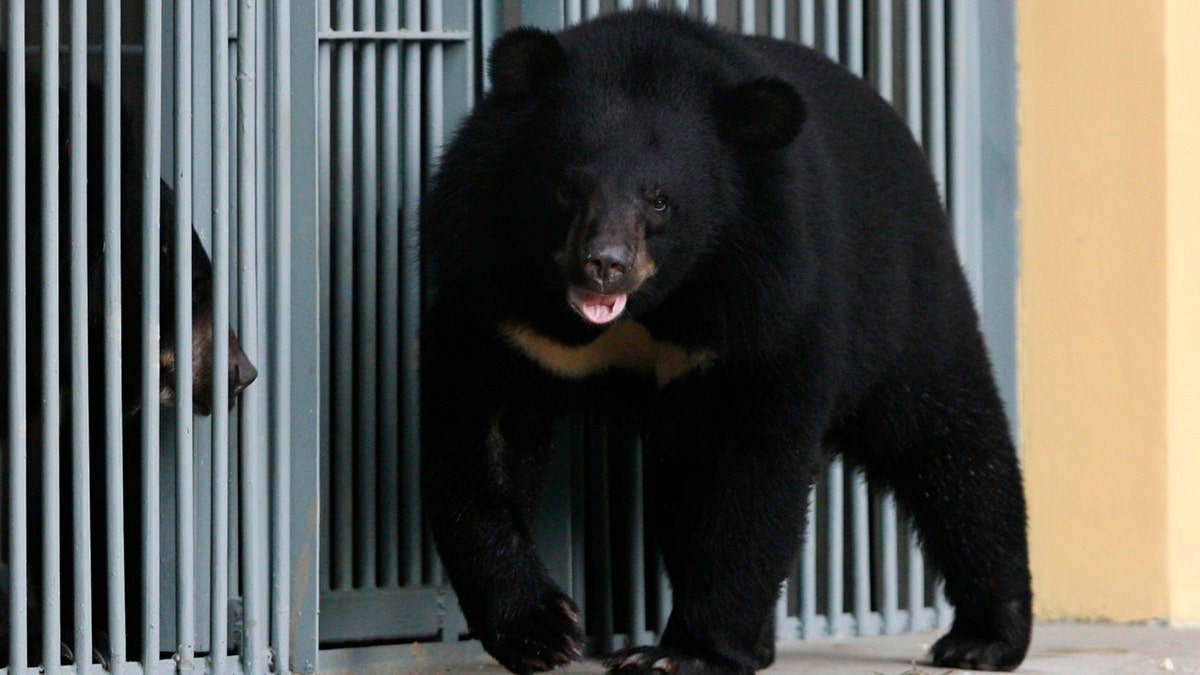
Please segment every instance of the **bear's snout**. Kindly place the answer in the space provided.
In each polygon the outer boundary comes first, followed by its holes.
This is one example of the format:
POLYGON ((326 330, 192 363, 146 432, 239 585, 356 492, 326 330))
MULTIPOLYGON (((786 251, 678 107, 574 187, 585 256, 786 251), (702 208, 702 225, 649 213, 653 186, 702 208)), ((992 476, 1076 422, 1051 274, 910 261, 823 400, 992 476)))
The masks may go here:
POLYGON ((231 340, 237 350, 231 350, 229 366, 230 398, 231 404, 233 399, 255 381, 258 375, 258 371, 241 348, 238 342, 231 340))
POLYGON ((634 255, 626 246, 616 245, 611 245, 602 248, 589 250, 584 254, 583 269, 592 291, 603 294, 611 292, 614 287, 618 287, 622 284, 627 272, 633 263, 634 255))

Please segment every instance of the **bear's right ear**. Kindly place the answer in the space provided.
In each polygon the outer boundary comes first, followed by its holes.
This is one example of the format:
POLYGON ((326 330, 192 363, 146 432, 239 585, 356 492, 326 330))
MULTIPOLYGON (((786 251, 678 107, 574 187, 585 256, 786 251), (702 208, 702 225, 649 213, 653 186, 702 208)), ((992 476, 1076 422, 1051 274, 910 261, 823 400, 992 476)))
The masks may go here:
POLYGON ((525 94, 533 91, 560 68, 565 61, 566 55, 560 43, 551 33, 535 28, 524 27, 508 31, 495 42, 489 60, 493 92, 503 95, 525 94))
POLYGON ((762 78, 733 88, 719 96, 713 108, 719 134, 726 139, 741 146, 762 150, 778 148, 790 142, 801 130, 806 114, 803 99, 793 86, 776 78, 762 78))

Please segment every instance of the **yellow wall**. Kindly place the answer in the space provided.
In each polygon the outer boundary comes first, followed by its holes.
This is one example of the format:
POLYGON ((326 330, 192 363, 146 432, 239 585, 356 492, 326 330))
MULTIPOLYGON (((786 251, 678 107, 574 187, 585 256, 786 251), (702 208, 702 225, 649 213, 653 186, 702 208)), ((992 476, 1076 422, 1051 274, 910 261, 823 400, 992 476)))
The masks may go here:
POLYGON ((1171 615, 1182 620, 1200 620, 1200 0, 1170 0, 1167 4, 1166 31, 1167 76, 1167 137, 1168 367, 1169 518, 1171 615))
POLYGON ((1200 86, 1200 3, 1196 0, 1019 0, 1017 4, 1021 261, 1018 313, 1022 440, 1030 510, 1030 541, 1037 614, 1042 617, 1200 620, 1200 310, 1200 146, 1200 86))

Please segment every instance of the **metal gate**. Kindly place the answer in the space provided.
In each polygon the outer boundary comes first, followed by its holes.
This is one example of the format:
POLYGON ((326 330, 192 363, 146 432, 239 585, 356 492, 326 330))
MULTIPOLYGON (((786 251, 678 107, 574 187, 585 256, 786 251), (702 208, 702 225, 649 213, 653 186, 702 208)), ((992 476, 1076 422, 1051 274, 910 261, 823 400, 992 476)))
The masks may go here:
MULTIPOLYGON (((112 658, 112 671, 301 672, 476 652, 423 528, 418 495, 420 415, 417 405, 418 198, 444 143, 485 86, 484 53, 501 30, 521 22, 554 28, 638 3, 621 0, 323 0, 311 5, 275 0, 167 4, 159 0, 5 0, 3 27, 6 162, 0 356, 0 594, 11 639, 0 672, 105 672, 93 650, 112 658), (193 227, 213 262, 213 335, 232 327, 260 375, 229 411, 225 402, 229 373, 216 367, 212 417, 193 416, 190 342, 181 339, 173 356, 177 405, 159 406, 163 336, 191 333, 191 271, 161 267, 163 244, 185 260, 193 227), (136 332, 121 320, 124 287, 138 283, 148 290, 135 304, 136 332), (85 301, 98 284, 106 330, 90 333, 85 301), (121 109, 130 113, 132 146, 120 137, 121 109), (102 369, 88 363, 89 345, 108 357, 102 369), (120 264, 122 251, 135 251, 135 275, 120 264), (137 172, 124 176, 122 156, 136 156, 137 172), (132 353, 119 346, 141 333, 132 353), (161 175, 174 198, 156 189, 161 175)), ((695 0, 670 4, 738 31, 765 33, 814 45, 866 78, 897 106, 922 141, 950 205, 960 249, 983 316, 1006 404, 1013 410, 1014 147, 1011 3, 960 0, 695 0)), ((645 528, 638 438, 587 418, 563 421, 537 532, 545 562, 580 603, 593 647, 601 650, 654 640, 670 608, 669 588, 645 528)), ((778 605, 778 638, 891 633, 945 626, 950 616, 901 516, 887 496, 873 494, 855 472, 834 463, 814 495, 806 547, 778 605)), ((225 363, 228 344, 214 340, 214 362, 225 363)))

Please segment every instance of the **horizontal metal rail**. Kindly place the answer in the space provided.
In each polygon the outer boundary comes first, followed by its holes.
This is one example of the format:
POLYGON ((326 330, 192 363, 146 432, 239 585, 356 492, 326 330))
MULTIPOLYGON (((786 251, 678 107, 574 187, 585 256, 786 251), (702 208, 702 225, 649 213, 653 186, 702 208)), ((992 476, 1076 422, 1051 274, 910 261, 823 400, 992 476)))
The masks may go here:
POLYGON ((469 42, 473 37, 469 31, 411 31, 402 29, 392 30, 367 30, 363 31, 349 30, 328 30, 318 31, 318 41, 416 41, 439 42, 469 42))

